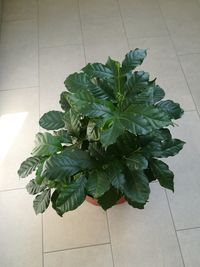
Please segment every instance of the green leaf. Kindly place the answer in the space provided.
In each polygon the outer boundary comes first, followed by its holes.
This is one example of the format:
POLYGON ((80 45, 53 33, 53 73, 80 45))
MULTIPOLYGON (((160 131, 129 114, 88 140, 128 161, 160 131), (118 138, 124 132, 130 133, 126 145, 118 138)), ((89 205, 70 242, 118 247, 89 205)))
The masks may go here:
POLYGON ((41 127, 47 130, 56 130, 64 127, 65 123, 64 125, 63 117, 64 113, 59 111, 50 111, 46 113, 40 118, 39 123, 41 127))
POLYGON ((61 106, 62 109, 67 112, 71 107, 68 101, 67 94, 68 96, 68 92, 65 91, 61 93, 59 102, 61 106))
POLYGON ((108 79, 113 78, 113 73, 109 68, 104 65, 100 63, 94 63, 92 64, 90 63, 86 65, 82 70, 91 77, 96 77, 102 79, 108 79))
POLYGON ((86 193, 85 194, 86 177, 82 176, 81 176, 75 180, 60 192, 57 198, 56 203, 57 208, 60 212, 61 215, 65 214, 64 213, 75 209, 82 204, 85 199, 86 193))
POLYGON ((61 130, 57 131, 54 131, 54 135, 58 137, 59 138, 61 143, 72 144, 72 139, 68 132, 65 130, 61 130))
POLYGON ((124 128, 119 118, 115 117, 111 123, 110 127, 106 129, 101 131, 100 134, 100 140, 103 146, 106 147, 116 142, 117 138, 124 132, 124 128))
POLYGON ((22 178, 24 178, 31 174, 35 170, 38 165, 40 161, 41 160, 37 157, 30 157, 28 158, 24 161, 22 162, 18 171, 18 175, 22 178))
POLYGON ((65 127, 70 135, 77 137, 79 137, 81 127, 80 116, 78 113, 72 110, 70 110, 66 113, 65 113, 64 117, 65 127))
POLYGON ((61 153, 57 155, 54 155, 45 161, 42 174, 42 176, 50 180, 61 179, 68 176, 71 176, 83 170, 89 169, 93 167, 94 163, 90 157, 88 152, 77 149, 71 150, 73 149, 67 149, 61 153))
POLYGON ((81 92, 74 94, 70 94, 69 97, 68 97, 71 104, 76 111, 92 118, 99 117, 105 117, 109 115, 114 108, 112 104, 112 103, 97 99, 92 96, 90 92, 81 92))
POLYGON ((49 133, 45 132, 47 133, 38 133, 36 136, 35 142, 35 146, 32 152, 32 155, 35 156, 48 156, 53 154, 61 150, 62 146, 61 147, 60 141, 58 137, 54 136, 49 133))
POLYGON ((183 109, 181 109, 180 105, 178 103, 174 103, 174 102, 170 100, 165 100, 167 101, 162 101, 157 104, 157 108, 158 106, 159 108, 167 113, 171 119, 178 119, 182 116, 184 112, 183 109))
POLYGON ((133 152, 127 159, 126 157, 126 161, 127 167, 131 170, 142 170, 147 168, 148 166, 148 162, 144 156, 139 153, 135 152, 133 152))
POLYGON ((38 185, 34 179, 33 179, 31 180, 30 180, 28 184, 27 183, 26 188, 29 194, 34 195, 39 193, 43 191, 46 187, 45 185, 38 185))
POLYGON ((144 173, 143 171, 132 171, 131 173, 129 172, 126 176, 126 182, 124 185, 122 190, 121 190, 124 194, 124 195, 128 202, 130 202, 133 206, 142 208, 146 203, 148 200, 150 192, 149 184, 148 179, 144 173))
POLYGON ((51 194, 51 190, 49 189, 45 189, 41 194, 37 195, 33 202, 33 205, 36 215, 40 213, 43 213, 48 207, 50 202, 51 194))
POLYGON ((122 71, 123 73, 127 73, 131 71, 137 67, 137 66, 141 65, 143 61, 146 56, 147 55, 146 50, 136 48, 135 50, 131 50, 130 52, 125 55, 125 58, 122 63, 122 71))
POLYGON ((151 142, 144 147, 143 150, 146 155, 159 158, 172 156, 176 155, 181 149, 182 151, 183 145, 186 143, 178 139, 173 139, 167 140, 169 139, 162 141, 156 140, 151 142))
POLYGON ((95 122, 91 121, 90 120, 87 126, 87 137, 88 141, 97 141, 99 138, 99 132, 95 122))
POLYGON ((135 71, 134 73, 130 75, 130 76, 127 80, 125 84, 124 85, 123 90, 128 96, 131 92, 131 95, 135 95, 142 90, 143 90, 148 87, 149 83, 149 73, 142 71, 135 71))
POLYGON ((167 164, 161 161, 156 159, 152 159, 150 162, 150 168, 152 172, 153 173, 155 178, 158 179, 159 182, 162 187, 169 189, 173 191, 174 191, 174 175, 172 171, 170 170, 169 169, 167 164))
POLYGON ((101 143, 97 142, 92 142, 91 144, 90 142, 88 149, 90 156, 94 158, 99 161, 105 161, 106 159, 106 154, 105 150, 102 146, 101 143))
POLYGON ((72 74, 66 79, 65 84, 68 90, 73 93, 77 93, 81 91, 81 90, 85 92, 86 91, 90 91, 91 94, 95 97, 101 99, 108 99, 109 97, 109 96, 106 91, 102 90, 104 89, 100 87, 92 82, 90 77, 85 73, 75 73, 73 74, 72 74))
POLYGON ((117 203, 121 196, 121 195, 117 190, 112 187, 105 193, 105 194, 98 199, 98 202, 103 209, 106 210, 110 208, 117 203))
MULTIPOLYGON (((131 118, 132 115, 133 117, 137 115, 138 118, 140 118, 141 122, 143 117, 146 121, 146 130, 137 132, 136 133, 140 134, 144 134, 148 132, 150 130, 158 129, 169 125, 172 124, 172 123, 169 117, 166 113, 161 111, 160 109, 155 107, 156 106, 148 105, 137 104, 133 104, 126 110, 126 114, 127 112, 131 118)), ((134 130, 133 133, 135 133, 134 130)))
POLYGON ((116 161, 118 162, 113 162, 107 169, 106 171, 108 175, 110 181, 113 187, 119 190, 122 188, 126 181, 125 180, 125 175, 123 171, 124 168, 120 161, 116 161))
POLYGON ((88 179, 86 189, 87 187, 87 192, 95 198, 99 198, 101 196, 107 191, 109 190, 110 186, 110 184, 108 176, 104 171, 100 170, 96 170, 91 172, 88 179))

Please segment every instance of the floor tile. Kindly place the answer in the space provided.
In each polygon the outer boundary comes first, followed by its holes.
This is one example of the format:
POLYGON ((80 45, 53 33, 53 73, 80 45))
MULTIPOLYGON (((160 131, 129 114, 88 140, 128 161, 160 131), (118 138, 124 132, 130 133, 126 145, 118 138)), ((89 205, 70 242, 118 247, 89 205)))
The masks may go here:
POLYGON ((49 47, 68 44, 81 44, 82 42, 80 20, 79 15, 78 0, 56 0, 58 1, 50 0, 39 0, 39 39, 40 47, 49 47))
POLYGON ((0 192, 0 215, 1 213, 0 222, 0 266, 5 267, 42 267, 42 259, 41 218, 40 216, 36 216, 33 210, 32 205, 32 199, 25 190, 12 190, 14 191, 0 192))
POLYGON ((6 21, 12 20, 16 20, 33 19, 37 17, 37 0, 8 0, 4 1, 4 7, 3 20, 6 21))
POLYGON ((151 185, 151 195, 149 203, 144 210, 140 210, 134 209, 127 204, 116 206, 109 210, 108 214, 112 245, 115 267, 119 267, 123 266, 130 267, 136 266, 149 267, 183 267, 177 241, 164 191, 157 182, 151 185))
POLYGON ((200 201, 200 181, 199 177, 200 169, 200 147, 199 143, 200 129, 200 120, 196 112, 186 112, 183 117, 183 118, 178 121, 177 122, 179 126, 172 129, 175 137, 184 140, 186 143, 183 150, 176 157, 167 159, 171 167, 175 174, 175 193, 173 194, 167 191, 169 198, 170 204, 176 227, 176 229, 181 229, 193 227, 200 227, 200 215, 199 211, 200 201))
POLYGON ((85 45, 86 60, 91 63, 96 62, 100 62, 105 63, 107 60, 108 56, 109 56, 114 59, 120 61, 122 61, 125 55, 129 50, 127 41, 125 39, 121 39, 123 40, 116 42, 116 40, 109 40, 109 42, 105 41, 97 42, 92 42, 85 45), (114 47, 115 49, 112 48, 114 47))
POLYGON ((128 38, 152 37, 168 35, 167 29, 166 27, 159 8, 157 1, 153 0, 119 0, 123 18, 128 38))
POLYGON ((54 210, 49 208, 44 216, 44 251, 52 251, 73 248, 91 245, 101 244, 109 242, 109 238, 106 217, 106 213, 99 207, 94 206, 86 202, 79 207, 79 208, 72 212, 66 213, 62 218, 58 216, 54 210))
POLYGON ((39 108, 38 99, 38 88, 27 88, 25 89, 14 90, 4 91, 0 91, 0 145, 1 149, 0 158, 0 190, 19 188, 23 187, 24 185, 28 183, 28 179, 19 179, 17 172, 22 161, 29 157, 32 150, 35 136, 35 134, 38 130, 38 112, 39 108))
POLYGON ((185 264, 185 267, 199 267, 200 265, 200 257, 199 253, 200 249, 200 229, 190 229, 192 230, 181 231, 177 232, 182 252, 185 264))
POLYGON ((78 267, 82 266, 87 267, 94 267, 94 263, 96 267, 113 267, 110 245, 100 245, 102 246, 86 247, 87 248, 76 249, 52 253, 45 254, 45 262, 44 267, 53 267, 57 266, 62 267, 68 266, 73 267, 78 267))
POLYGON ((161 9, 164 15, 165 20, 175 45, 176 49, 179 54, 193 53, 200 52, 200 17, 199 15, 200 11, 200 7, 196 0, 189 0, 191 1, 183 0, 159 0, 161 9))
POLYGON ((37 39, 37 25, 35 20, 8 22, 3 23, 1 29, 2 29, 0 49, 0 90, 29 87, 38 86, 38 62, 37 39))
POLYGON ((195 109, 195 107, 190 93, 182 71, 173 47, 172 43, 168 37, 162 37, 160 38, 149 38, 133 39, 129 39, 131 49, 135 49, 137 47, 147 49, 147 57, 144 62, 140 68, 150 73, 152 78, 157 77, 157 82, 166 92, 166 97, 180 103, 185 110, 191 110, 195 109))
POLYGON ((195 102, 200 112, 200 92, 199 88, 200 80, 199 72, 200 64, 200 54, 190 54, 192 55, 188 55, 180 56, 180 61, 182 65, 185 75, 189 85, 191 91, 195 102))
POLYGON ((64 81, 68 75, 75 72, 79 72, 84 65, 85 65, 84 54, 82 46, 78 45, 70 45, 68 46, 59 47, 51 48, 47 48, 41 49, 40 54, 40 106, 41 116, 45 112, 56 109, 60 109, 59 100, 61 92, 65 90, 64 81))

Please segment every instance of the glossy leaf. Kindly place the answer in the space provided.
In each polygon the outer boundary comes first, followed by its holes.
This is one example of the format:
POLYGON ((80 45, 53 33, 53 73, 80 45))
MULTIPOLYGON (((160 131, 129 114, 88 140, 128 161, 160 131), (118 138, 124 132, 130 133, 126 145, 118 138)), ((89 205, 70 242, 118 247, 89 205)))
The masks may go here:
POLYGON ((90 63, 86 65, 82 70, 91 77, 96 77, 102 79, 107 79, 112 78, 114 77, 113 73, 109 68, 104 65, 100 63, 94 63, 92 64, 90 63))
POLYGON ((127 73, 133 70, 138 66, 142 64, 143 61, 146 56, 147 55, 146 50, 136 48, 135 50, 131 50, 130 52, 125 55, 125 58, 122 63, 122 71, 123 73, 127 73))
POLYGON ((109 190, 110 186, 109 178, 104 171, 98 170, 91 172, 88 179, 87 186, 87 192, 95 198, 99 198, 101 196, 106 192, 109 190))
POLYGON ((78 113, 72 110, 69 110, 66 114, 65 112, 64 118, 63 118, 65 123, 65 127, 70 135, 72 136, 79 137, 81 127, 80 116, 78 113))
POLYGON ((50 202, 51 194, 51 190, 49 189, 45 189, 41 194, 37 195, 33 202, 33 206, 36 214, 43 213, 48 207, 50 202))
POLYGON ((61 153, 57 155, 54 155, 45 161, 43 169, 42 176, 50 180, 61 179, 67 176, 71 176, 83 170, 84 170, 92 168, 94 163, 90 157, 88 152, 78 149, 70 150, 72 149, 67 149, 61 153))
POLYGON ((50 111, 46 113, 40 118, 39 123, 41 127, 47 130, 56 130, 64 127, 65 123, 64 125, 63 117, 64 113, 59 111, 50 111))
POLYGON ((24 161, 22 162, 18 171, 18 175, 22 178, 24 178, 31 174, 36 168, 40 162, 40 159, 37 157, 30 157, 28 158, 24 161))
POLYGON ((141 154, 136 152, 137 153, 133 153, 128 157, 126 157, 126 163, 129 169, 132 170, 142 170, 147 168, 148 164, 148 162, 146 158, 141 154))
POLYGON ((26 186, 26 188, 29 194, 34 195, 39 193, 43 191, 46 187, 45 185, 41 185, 37 184, 35 180, 33 179, 29 181, 29 182, 26 186))
POLYGON ((72 143, 72 139, 69 133, 65 130, 61 130, 57 131, 54 131, 54 135, 58 137, 61 143, 71 144, 72 143))
POLYGON ((111 187, 104 195, 98 198, 98 202, 103 209, 106 210, 110 208, 117 203, 121 196, 117 190, 112 187, 111 187))
POLYGON ((38 133, 36 136, 35 142, 35 146, 32 152, 32 155, 35 156, 48 156, 53 154, 61 150, 62 146, 61 146, 59 138, 50 134, 51 133, 45 132, 47 133, 38 133))
POLYGON ((71 107, 68 101, 67 95, 69 94, 65 91, 61 93, 59 102, 61 106, 61 108, 65 111, 69 111, 71 107))
POLYGON ((165 100, 167 101, 162 101, 157 104, 157 106, 163 110, 167 113, 168 113, 169 117, 173 119, 178 119, 182 116, 184 112, 181 108, 179 104, 174 102, 170 100, 165 100))
POLYGON ((152 159, 150 162, 150 168, 155 178, 158 179, 159 182, 161 186, 162 186, 173 191, 174 191, 174 175, 172 171, 170 171, 167 164, 161 161, 156 159, 152 159))

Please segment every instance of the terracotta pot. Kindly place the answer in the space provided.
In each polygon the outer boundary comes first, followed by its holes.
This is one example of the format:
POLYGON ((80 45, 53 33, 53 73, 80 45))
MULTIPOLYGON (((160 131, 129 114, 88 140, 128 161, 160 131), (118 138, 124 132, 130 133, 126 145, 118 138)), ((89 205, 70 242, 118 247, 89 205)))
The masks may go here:
MULTIPOLYGON (((99 205, 96 199, 92 198, 92 197, 87 195, 86 197, 86 201, 96 206, 100 206, 99 205)), ((119 204, 124 204, 122 203, 126 202, 125 198, 123 197, 121 197, 116 204, 116 205, 119 204)))

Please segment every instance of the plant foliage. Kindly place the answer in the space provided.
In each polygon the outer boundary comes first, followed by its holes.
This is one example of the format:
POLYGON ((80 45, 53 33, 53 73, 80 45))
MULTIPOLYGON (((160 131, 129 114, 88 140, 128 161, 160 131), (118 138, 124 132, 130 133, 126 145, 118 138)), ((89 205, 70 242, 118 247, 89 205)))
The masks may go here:
POLYGON ((40 133, 36 134, 35 146, 30 157, 22 163, 18 172, 19 176, 23 178, 35 171, 35 178, 28 183, 27 190, 30 194, 36 195, 34 202, 34 207, 36 214, 44 212, 51 201, 52 206, 61 217, 66 212, 76 209, 83 202, 87 194, 96 199, 103 209, 107 209, 114 205, 123 196, 131 206, 142 209, 148 201, 150 192, 149 182, 158 180, 161 186, 174 191, 174 174, 160 158, 165 158, 176 155, 183 147, 184 142, 178 139, 173 139, 167 126, 174 126, 174 120, 179 119, 183 113, 180 105, 170 100, 163 100, 165 94, 163 89, 156 84, 156 80, 150 80, 149 73, 142 71, 132 71, 141 64, 146 56, 146 51, 138 48, 126 54, 122 64, 109 57, 105 64, 98 63, 88 64, 78 73, 70 74, 65 81, 66 91, 60 95, 60 104, 63 111, 49 111, 42 116, 39 122, 40 126, 51 132, 40 133))

